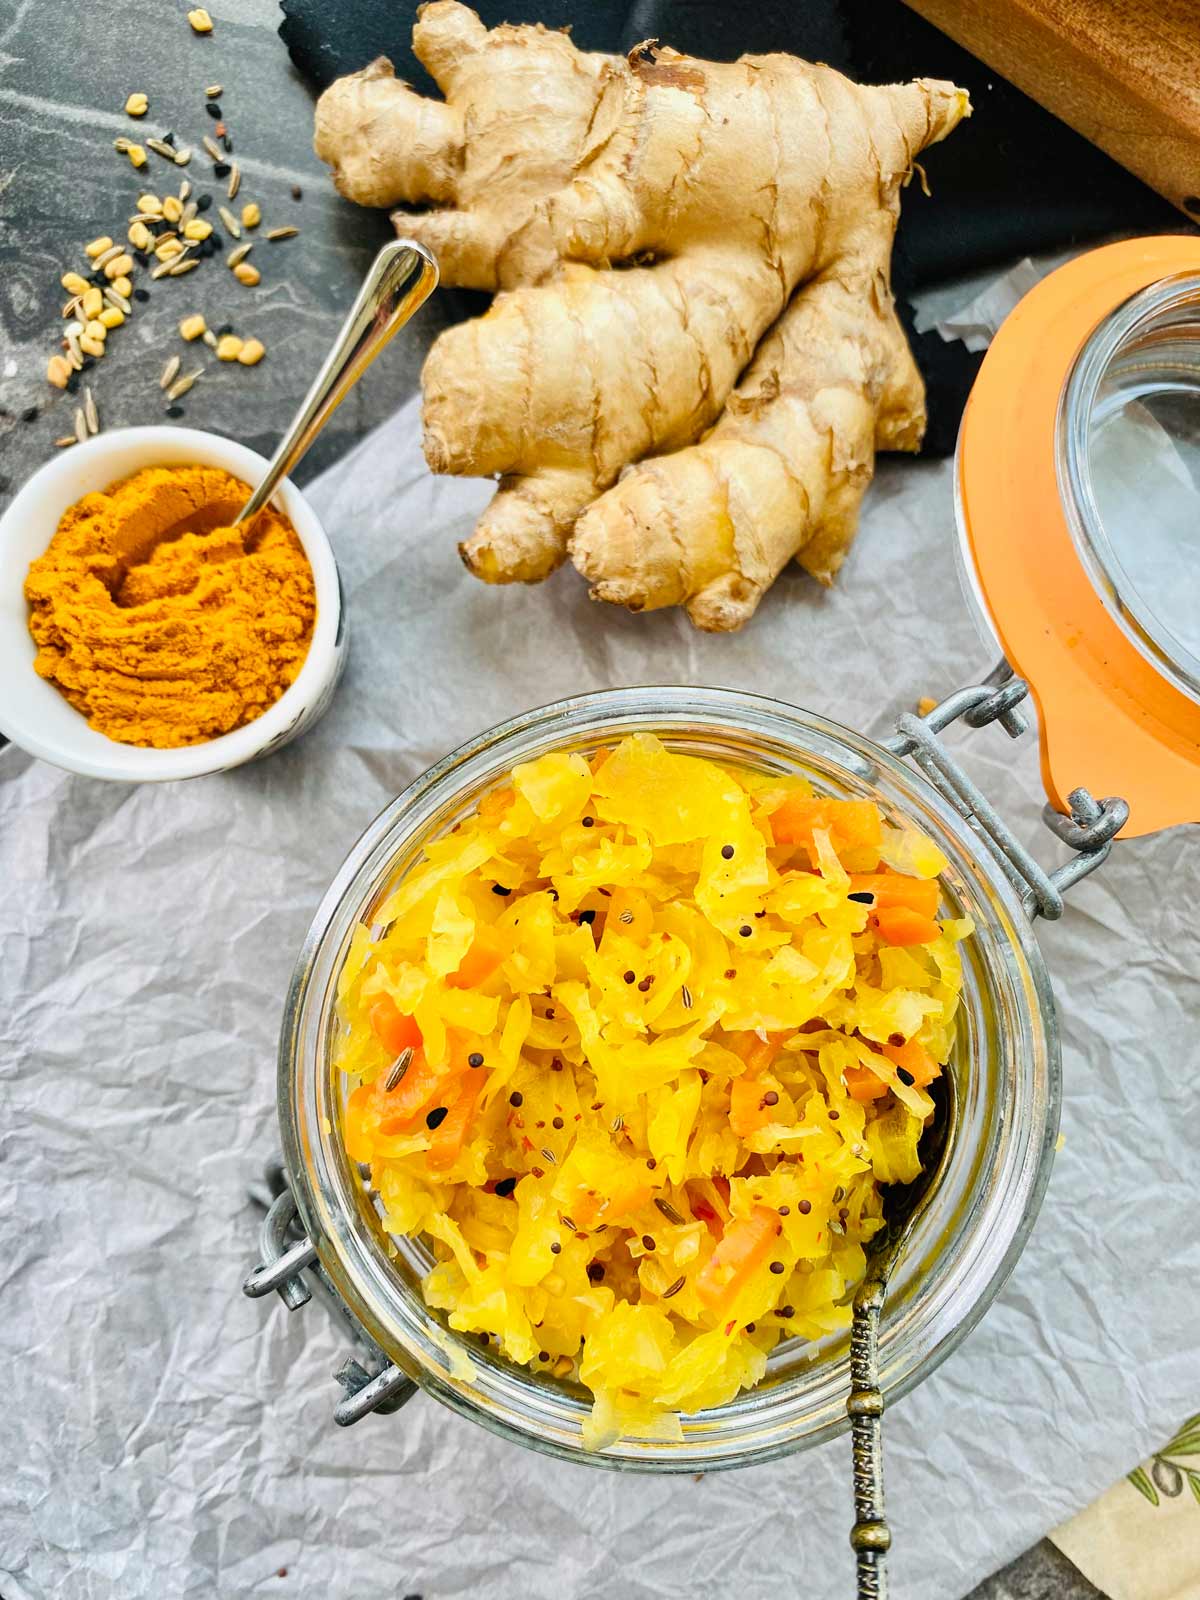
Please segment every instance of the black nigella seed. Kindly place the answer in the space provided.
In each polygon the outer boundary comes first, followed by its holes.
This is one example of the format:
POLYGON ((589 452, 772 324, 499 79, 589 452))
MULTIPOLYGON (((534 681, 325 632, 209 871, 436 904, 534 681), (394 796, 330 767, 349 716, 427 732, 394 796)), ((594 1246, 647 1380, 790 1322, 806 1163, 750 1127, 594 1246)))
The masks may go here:
POLYGON ((728 860, 732 859, 735 853, 734 846, 730 844, 727 844, 722 847, 721 852, 723 859, 728 860))
POLYGON ((774 1261, 770 1263, 770 1272, 774 1275, 782 1275, 785 1269, 783 1263, 779 1261, 774 1261))
POLYGON ((66 386, 66 392, 73 394, 77 392, 79 373, 74 371, 68 379, 66 386))
POLYGON ((903 1067, 897 1067, 897 1076, 902 1084, 911 1087, 915 1081, 913 1074, 903 1067))
POLYGON ((509 1104, 515 1108, 519 1108, 523 1103, 523 1097, 522 1093, 518 1091, 514 1091, 509 1097, 509 1104))
POLYGON ((594 909, 584 910, 579 912, 577 919, 580 924, 590 926, 595 922, 596 912, 594 909))
POLYGON ((468 1057, 468 1065, 472 1068, 478 1068, 483 1066, 484 1062, 484 1056, 478 1052, 473 1052, 468 1057))
POLYGON ((497 1182, 495 1186, 495 1193, 501 1197, 508 1197, 512 1195, 516 1186, 516 1177, 507 1177, 497 1182))
POLYGON ((230 135, 226 133, 221 136, 221 144, 225 152, 229 154, 233 153, 233 143, 230 135))
POLYGON ((512 893, 512 889, 499 883, 492 885, 492 892, 496 895, 503 897, 510 895, 512 893))
POLYGON ((801 1215, 807 1215, 811 1213, 812 1207, 811 1202, 807 1199, 803 1199, 798 1202, 797 1209, 801 1215))
POLYGON ((200 242, 199 249, 199 253, 202 258, 211 258, 216 252, 217 247, 211 236, 200 242))
POLYGON ((605 1268, 601 1263, 594 1261, 587 1266, 587 1276, 591 1282, 596 1283, 603 1281, 605 1274, 605 1268))
POLYGON ((631 970, 627 970, 623 975, 624 982, 627 984, 633 984, 637 975, 631 970))
POLYGON ((739 929, 739 935, 742 937, 749 937, 752 933, 752 927, 748 924, 743 924, 739 929))
POLYGON ((92 272, 89 276, 89 282, 94 286, 103 288, 107 286, 108 280, 102 270, 92 272))
POLYGON ((301 200, 303 194, 302 187, 298 184, 294 184, 291 188, 291 195, 292 199, 297 201, 301 200))
POLYGON ((206 102, 205 109, 208 115, 213 119, 218 121, 222 119, 222 111, 219 102, 214 99, 206 102))
POLYGON ((223 178, 227 177, 231 169, 230 164, 226 162, 215 162, 213 168, 213 175, 218 178, 223 178))
POLYGON ((133 295, 134 300, 140 303, 144 303, 148 301, 150 297, 149 291, 143 288, 134 288, 133 295))
POLYGON ((161 141, 167 144, 174 145, 176 137, 174 131, 170 130, 161 134, 161 141))
POLYGON ((204 243, 212 245, 214 251, 223 249, 225 241, 219 233, 214 232, 204 243))
POLYGON ((201 213, 210 209, 213 203, 213 197, 209 194, 203 194, 197 198, 197 211, 201 213))
POLYGON ((874 894, 867 891, 849 893, 847 898, 851 901, 861 904, 870 905, 874 903, 874 894))
POLYGON ((95 365, 95 358, 90 356, 85 356, 82 361, 79 371, 86 371, 95 365))
POLYGON ((448 1114, 448 1108, 444 1106, 439 1106, 430 1111, 425 1118, 428 1129, 433 1130, 440 1126, 448 1114))
POLYGON ((785 1305, 777 1310, 776 1315, 783 1319, 791 1319, 794 1315, 794 1307, 790 1305, 785 1305))
POLYGON ((595 819, 589 816, 584 816, 581 820, 582 827, 589 828, 594 827, 594 821, 595 819))
POLYGON ((177 419, 185 415, 185 411, 182 406, 175 404, 167 408, 165 414, 168 418, 177 419))
POLYGON ((749 1334, 756 1331, 756 1324, 752 1322, 745 1324, 745 1332, 749 1334))
POLYGON ((22 421, 29 422, 36 420, 39 415, 39 408, 36 404, 27 408, 22 412, 21 417, 22 421))
POLYGON ((218 338, 223 337, 233 332, 233 328, 232 324, 226 323, 217 328, 216 333, 218 338))

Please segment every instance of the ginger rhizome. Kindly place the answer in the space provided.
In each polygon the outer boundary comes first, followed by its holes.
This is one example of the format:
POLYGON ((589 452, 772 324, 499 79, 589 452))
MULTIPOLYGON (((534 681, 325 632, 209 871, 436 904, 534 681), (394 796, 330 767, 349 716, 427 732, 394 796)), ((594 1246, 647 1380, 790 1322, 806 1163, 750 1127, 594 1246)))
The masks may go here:
POLYGON ((874 88, 784 54, 710 64, 648 42, 623 59, 579 52, 565 34, 525 25, 488 29, 458 0, 435 0, 418 13, 413 48, 446 97, 440 102, 415 94, 383 58, 326 90, 317 107, 316 148, 347 197, 370 206, 430 206, 395 214, 396 229, 437 253, 445 283, 495 292, 487 314, 443 332, 423 369, 425 457, 436 472, 499 476, 497 493, 461 550, 469 569, 489 582, 539 581, 570 555, 597 597, 640 610, 679 604, 702 629, 738 629, 791 557, 826 584, 845 560, 877 449, 917 450, 924 430, 924 389, 893 306, 889 264, 901 193, 918 154, 970 113, 966 92, 937 79, 874 88))

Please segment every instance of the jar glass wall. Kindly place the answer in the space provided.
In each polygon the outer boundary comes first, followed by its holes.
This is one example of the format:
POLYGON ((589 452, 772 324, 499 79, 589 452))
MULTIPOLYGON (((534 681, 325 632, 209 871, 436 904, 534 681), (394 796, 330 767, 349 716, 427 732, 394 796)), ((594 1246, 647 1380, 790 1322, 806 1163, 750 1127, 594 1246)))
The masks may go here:
POLYGON ((385 894, 419 858, 424 842, 453 826, 513 765, 554 749, 589 751, 636 731, 652 731, 675 749, 767 771, 800 774, 829 794, 875 800, 892 819, 907 818, 936 840, 950 861, 942 885, 954 915, 972 917, 977 932, 962 945, 965 984, 955 1060, 961 1126, 948 1171, 902 1258, 888 1298, 879 1347, 882 1388, 892 1400, 933 1371, 983 1314, 1013 1266, 1041 1202, 1057 1130, 1061 1078, 1053 1005, 1042 959, 1016 895, 979 837, 921 776, 863 737, 813 715, 764 698, 708 689, 639 687, 559 702, 492 730, 440 761, 387 808, 363 834, 324 899, 305 942, 290 992, 281 1039, 278 1113, 301 1218, 335 1287, 379 1346, 428 1392, 470 1418, 533 1448, 596 1465, 639 1470, 698 1471, 748 1464, 816 1443, 844 1427, 849 1340, 843 1335, 816 1345, 794 1341, 773 1351, 764 1381, 725 1406, 682 1418, 682 1440, 624 1440, 598 1455, 582 1449, 581 1429, 591 1401, 586 1389, 516 1368, 472 1336, 456 1334, 424 1302, 420 1282, 432 1259, 420 1242, 387 1237, 358 1166, 345 1155, 339 1126, 347 1087, 332 1065, 336 980, 356 924, 371 921, 385 894))

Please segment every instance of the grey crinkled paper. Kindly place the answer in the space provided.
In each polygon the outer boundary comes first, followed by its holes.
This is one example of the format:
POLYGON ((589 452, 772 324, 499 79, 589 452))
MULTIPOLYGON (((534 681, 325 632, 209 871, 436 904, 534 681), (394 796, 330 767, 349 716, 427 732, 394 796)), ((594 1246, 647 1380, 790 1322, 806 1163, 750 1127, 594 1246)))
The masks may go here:
MULTIPOLYGON (((349 671, 327 716, 309 736, 258 765, 186 784, 124 787, 77 779, 11 751, 0 759, 0 1284, 0 1591, 6 1600, 422 1594, 426 1600, 679 1600, 850 1595, 848 1441, 762 1467, 703 1478, 627 1478, 543 1460, 418 1397, 401 1413, 341 1431, 331 1421, 344 1345, 318 1300, 290 1317, 278 1301, 250 1303, 238 1286, 255 1257, 258 1216, 245 1194, 275 1144, 275 1041, 291 965, 322 891, 365 823, 434 757, 493 722, 562 694, 649 681, 729 685, 784 697, 878 736, 922 694, 938 697, 990 668, 954 574, 951 464, 882 464, 855 551, 835 592, 788 572, 743 635, 704 638, 673 613, 636 617, 592 604, 570 569, 540 589, 489 590, 465 574, 453 551, 489 486, 430 479, 421 461, 414 402, 313 488, 343 569, 352 632, 349 671)), ((1064 1140, 1038 1227, 1008 1287, 981 1326, 931 1380, 889 1412, 886 1433, 895 1594, 910 1600, 955 1597, 1101 1491, 1195 1405, 1200 1359, 1200 1234, 1195 1225, 1200 836, 1182 829, 1119 846, 1106 869, 1071 893, 1067 918, 1040 934, 1056 984, 1064 1038, 1064 1140)), ((969 767, 1044 861, 1056 848, 1041 827, 1037 747, 988 728, 961 741, 969 767)))

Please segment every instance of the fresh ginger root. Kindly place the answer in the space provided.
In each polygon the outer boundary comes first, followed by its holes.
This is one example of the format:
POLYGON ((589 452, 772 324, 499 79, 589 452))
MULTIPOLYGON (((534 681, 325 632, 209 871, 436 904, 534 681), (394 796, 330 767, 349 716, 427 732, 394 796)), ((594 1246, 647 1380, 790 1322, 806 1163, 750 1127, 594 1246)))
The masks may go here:
POLYGON ((682 604, 701 629, 738 629, 791 557, 827 584, 845 560, 877 449, 917 450, 924 430, 924 389, 894 310, 889 265, 900 195, 920 150, 946 136, 970 109, 966 92, 936 79, 889 87, 859 87, 835 71, 782 54, 708 63, 648 42, 623 59, 579 52, 565 34, 525 25, 488 29, 459 0, 435 0, 418 11, 413 48, 446 97, 432 102, 398 81, 384 58, 329 87, 317 106, 315 147, 347 197, 372 206, 431 204, 424 213, 396 212, 396 229, 435 251, 446 283, 497 292, 488 313, 440 335, 423 370, 425 455, 434 471, 500 477, 497 493, 460 552, 471 571, 490 582, 540 581, 570 554, 597 597, 640 610, 682 604))

